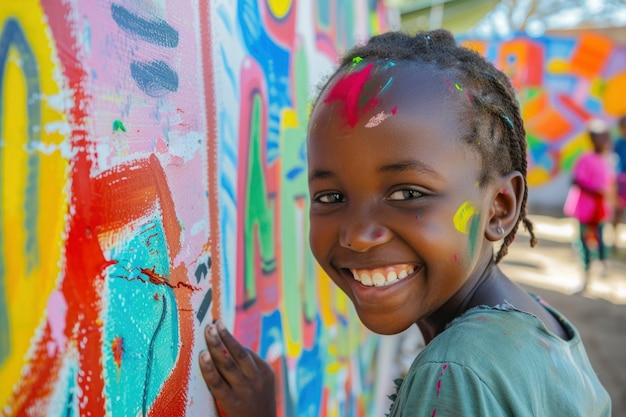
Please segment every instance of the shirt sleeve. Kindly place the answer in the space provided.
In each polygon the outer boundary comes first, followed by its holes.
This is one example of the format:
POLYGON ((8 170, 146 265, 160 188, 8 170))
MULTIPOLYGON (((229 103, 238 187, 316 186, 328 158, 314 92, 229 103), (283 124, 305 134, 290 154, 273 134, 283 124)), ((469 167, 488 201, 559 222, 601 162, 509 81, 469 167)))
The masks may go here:
POLYGON ((426 363, 411 371, 403 382, 392 410, 391 417, 425 416, 432 417, 457 416, 465 416, 500 417, 508 414, 497 400, 489 386, 471 369, 465 366, 453 363, 426 363))

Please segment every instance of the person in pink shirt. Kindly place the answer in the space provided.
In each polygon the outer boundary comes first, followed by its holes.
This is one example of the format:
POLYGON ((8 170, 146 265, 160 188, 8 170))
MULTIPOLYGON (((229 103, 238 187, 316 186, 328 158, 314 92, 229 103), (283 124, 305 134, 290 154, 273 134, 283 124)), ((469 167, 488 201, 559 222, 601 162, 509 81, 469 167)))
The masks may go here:
POLYGON ((584 153, 575 164, 572 173, 573 184, 568 194, 564 207, 564 213, 577 219, 579 223, 581 252, 584 271, 584 283, 579 292, 585 291, 588 281, 592 258, 592 249, 596 247, 599 259, 603 264, 603 275, 607 274, 606 253, 602 230, 604 224, 612 218, 610 198, 615 179, 615 170, 611 161, 612 149, 612 143, 607 125, 602 120, 591 120, 588 126, 589 137, 593 146, 593 150, 584 153))

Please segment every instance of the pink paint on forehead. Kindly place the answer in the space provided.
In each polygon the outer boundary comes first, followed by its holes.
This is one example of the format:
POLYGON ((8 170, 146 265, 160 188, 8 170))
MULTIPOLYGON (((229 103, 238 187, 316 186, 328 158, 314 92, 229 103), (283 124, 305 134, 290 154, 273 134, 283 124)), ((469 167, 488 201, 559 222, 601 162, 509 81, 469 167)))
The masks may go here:
POLYGON ((361 70, 349 73, 345 75, 332 87, 323 103, 329 103, 337 101, 343 104, 342 115, 351 127, 356 126, 359 118, 359 111, 364 112, 371 109, 376 106, 380 100, 374 95, 366 101, 364 105, 360 107, 359 104, 362 98, 363 90, 369 78, 375 63, 370 63, 361 70))

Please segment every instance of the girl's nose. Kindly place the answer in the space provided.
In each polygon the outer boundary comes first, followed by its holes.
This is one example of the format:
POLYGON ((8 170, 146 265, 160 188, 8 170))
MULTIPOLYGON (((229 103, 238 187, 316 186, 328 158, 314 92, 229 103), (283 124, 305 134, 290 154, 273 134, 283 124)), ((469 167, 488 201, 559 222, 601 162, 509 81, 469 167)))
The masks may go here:
POLYGON ((359 252, 366 252, 375 247, 389 241, 391 237, 391 231, 382 225, 376 222, 368 223, 358 219, 352 219, 351 221, 347 221, 341 229, 340 236, 340 246, 359 252))

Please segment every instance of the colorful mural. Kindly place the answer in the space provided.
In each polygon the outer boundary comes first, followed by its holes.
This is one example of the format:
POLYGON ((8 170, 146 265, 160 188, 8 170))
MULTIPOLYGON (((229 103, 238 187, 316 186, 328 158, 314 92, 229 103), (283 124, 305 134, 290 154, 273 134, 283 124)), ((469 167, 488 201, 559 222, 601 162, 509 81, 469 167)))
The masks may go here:
POLYGON ((307 193, 304 138, 310 102, 323 75, 329 73, 338 53, 369 34, 387 30, 383 1, 241 0, 155 1, 111 0, 24 0, 0 5, 0 187, 2 201, 0 247, 0 415, 173 415, 218 415, 197 367, 197 357, 203 347, 202 328, 221 317, 243 343, 257 351, 273 365, 280 385, 279 416, 363 416, 380 407, 378 399, 385 394, 375 377, 379 340, 364 329, 344 297, 316 265, 308 249, 307 193))
POLYGON ((481 53, 509 75, 518 91, 529 144, 529 183, 535 190, 530 193, 541 196, 541 205, 561 207, 564 201, 572 165, 581 152, 591 146, 584 131, 589 118, 599 117, 612 124, 621 116, 626 114, 626 102, 623 98, 626 87, 626 45, 620 45, 601 35, 591 32, 581 32, 579 36, 573 37, 545 36, 536 39, 522 34, 509 40, 495 41, 464 40, 466 44, 481 53))

